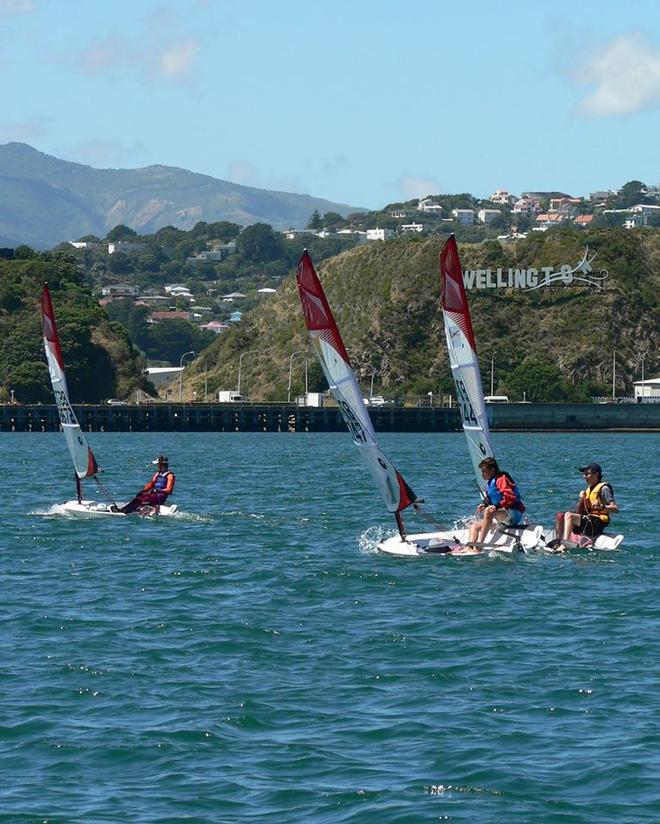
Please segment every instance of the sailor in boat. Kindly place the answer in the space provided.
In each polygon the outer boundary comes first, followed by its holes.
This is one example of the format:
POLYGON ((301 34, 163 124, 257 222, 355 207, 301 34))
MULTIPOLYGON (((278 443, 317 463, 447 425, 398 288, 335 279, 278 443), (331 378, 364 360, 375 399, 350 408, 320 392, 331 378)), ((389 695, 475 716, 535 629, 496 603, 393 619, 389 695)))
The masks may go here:
POLYGON ((579 492, 579 498, 575 513, 570 511, 557 513, 555 525, 555 534, 561 537, 561 543, 556 547, 556 551, 564 551, 568 548, 564 543, 569 541, 572 533, 589 539, 593 541, 600 535, 609 524, 611 514, 619 513, 619 508, 615 500, 612 485, 602 480, 602 467, 597 463, 590 463, 578 470, 582 473, 587 484, 587 488, 579 492))
POLYGON ((468 545, 483 542, 492 526, 494 519, 499 526, 511 527, 520 526, 525 508, 515 482, 509 474, 501 470, 495 458, 489 457, 480 462, 479 466, 482 476, 486 482, 485 501, 479 504, 477 511, 482 515, 481 519, 473 521, 470 525, 469 530, 468 545))
POLYGON ((112 506, 112 511, 128 514, 138 511, 141 507, 146 506, 157 508, 162 505, 173 491, 175 482, 175 475, 169 468, 169 464, 167 456, 161 454, 153 462, 157 467, 157 471, 138 494, 123 507, 112 506))

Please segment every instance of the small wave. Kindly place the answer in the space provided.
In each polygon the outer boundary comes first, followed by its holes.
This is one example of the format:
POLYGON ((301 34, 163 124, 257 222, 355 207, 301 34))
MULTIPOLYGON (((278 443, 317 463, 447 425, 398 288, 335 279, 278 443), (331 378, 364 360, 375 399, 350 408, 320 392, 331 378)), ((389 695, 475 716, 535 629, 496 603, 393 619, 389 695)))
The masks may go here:
POLYGON ((380 526, 375 526, 367 529, 358 537, 358 546, 361 552, 369 554, 377 553, 377 545, 383 540, 395 534, 393 530, 380 526))

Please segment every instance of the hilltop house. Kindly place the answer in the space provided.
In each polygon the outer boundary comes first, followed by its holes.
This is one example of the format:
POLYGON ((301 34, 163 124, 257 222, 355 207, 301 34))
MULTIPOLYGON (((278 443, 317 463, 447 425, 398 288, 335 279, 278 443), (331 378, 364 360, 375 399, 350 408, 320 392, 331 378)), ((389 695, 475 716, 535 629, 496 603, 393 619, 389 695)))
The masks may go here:
POLYGON ((109 284, 101 287, 101 295, 106 298, 112 299, 134 298, 140 296, 140 287, 136 285, 132 285, 127 283, 121 283, 117 284, 109 284))
POLYGON ((376 228, 372 229, 367 229, 366 237, 367 241, 383 241, 392 237, 393 237, 394 233, 392 229, 385 229, 376 228))
POLYGON ((128 253, 144 251, 146 248, 146 244, 138 242, 128 241, 116 241, 108 243, 107 250, 109 255, 119 252, 128 253))
POLYGON ((454 219, 463 225, 473 225, 475 216, 473 209, 453 209, 451 213, 454 219))
POLYGON ((439 216, 441 216, 443 212, 443 208, 440 204, 436 204, 431 198, 426 198, 420 200, 417 206, 418 211, 437 214, 439 216))
POLYGON ((516 201, 516 197, 512 195, 506 190, 497 190, 489 197, 489 201, 493 203, 498 203, 504 205, 510 205, 516 201))
POLYGON ((489 224, 497 217, 501 215, 501 210, 491 209, 484 209, 479 210, 477 215, 479 222, 485 224, 489 224))

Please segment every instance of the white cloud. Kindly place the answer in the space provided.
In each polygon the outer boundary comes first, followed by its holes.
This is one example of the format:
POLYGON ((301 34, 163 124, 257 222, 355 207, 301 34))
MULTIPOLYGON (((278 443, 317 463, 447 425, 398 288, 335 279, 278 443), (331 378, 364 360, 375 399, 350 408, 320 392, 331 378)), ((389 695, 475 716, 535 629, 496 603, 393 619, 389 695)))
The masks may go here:
POLYGON ((22 14, 35 12, 36 8, 34 0, 0 0, 0 14, 22 14))
POLYGON ((410 175, 401 177, 398 183, 399 190, 401 191, 404 200, 408 200, 416 198, 422 198, 429 195, 437 194, 443 190, 438 182, 431 179, 410 175))
POLYGON ((46 120, 39 118, 33 118, 22 121, 0 121, 0 140, 9 142, 14 141, 20 142, 29 141, 37 137, 42 136, 46 131, 46 120))
POLYGON ((157 65, 158 73, 165 78, 181 80, 187 77, 190 73, 195 59, 200 47, 199 41, 192 38, 172 42, 165 47, 158 58, 157 65))
POLYGON ((122 67, 128 63, 134 63, 136 59, 129 43, 125 38, 111 35, 103 39, 94 41, 77 56, 77 64, 85 74, 103 74, 122 67))
POLYGON ((603 117, 633 114, 657 106, 660 102, 660 50, 640 32, 632 32, 619 36, 595 50, 585 58, 573 75, 574 80, 578 85, 594 87, 579 103, 578 108, 583 115, 590 117, 603 117))

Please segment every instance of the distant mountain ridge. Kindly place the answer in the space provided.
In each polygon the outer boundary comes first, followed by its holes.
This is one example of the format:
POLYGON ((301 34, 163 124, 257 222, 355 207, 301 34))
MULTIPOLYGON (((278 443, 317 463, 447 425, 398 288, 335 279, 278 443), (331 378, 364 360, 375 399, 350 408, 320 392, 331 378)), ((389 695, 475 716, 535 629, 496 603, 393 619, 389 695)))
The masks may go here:
POLYGON ((152 233, 166 224, 189 230, 199 221, 213 222, 227 220, 244 226, 259 222, 267 223, 278 229, 305 226, 314 209, 324 213, 330 210, 345 215, 360 209, 307 195, 255 189, 175 167, 156 165, 135 169, 100 169, 59 159, 41 152, 26 144, 14 142, 0 145, 0 246, 30 245, 35 248, 49 248, 61 242, 92 234, 102 237, 117 224, 122 223, 143 234, 152 233))

